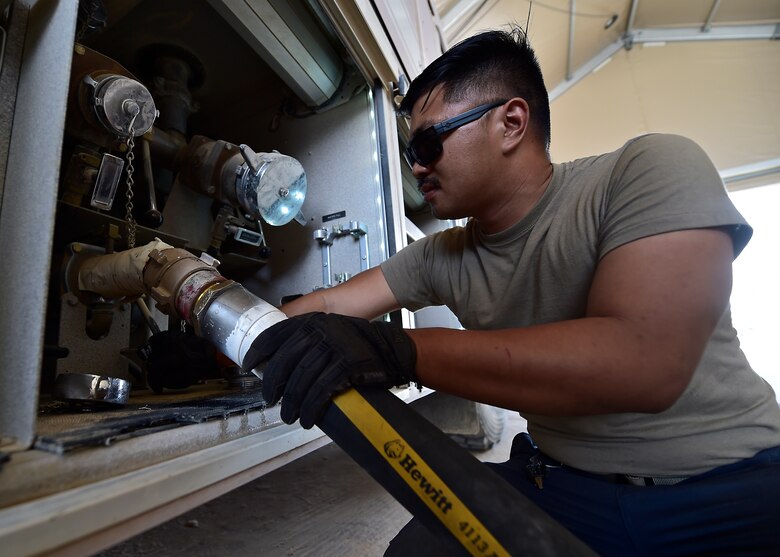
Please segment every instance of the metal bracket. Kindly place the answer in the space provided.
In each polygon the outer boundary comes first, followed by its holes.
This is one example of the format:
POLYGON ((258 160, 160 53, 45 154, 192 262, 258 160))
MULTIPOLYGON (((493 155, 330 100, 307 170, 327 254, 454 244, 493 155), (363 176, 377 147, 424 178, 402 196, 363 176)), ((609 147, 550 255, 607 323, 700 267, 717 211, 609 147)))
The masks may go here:
POLYGON ((345 282, 352 276, 348 273, 331 274, 331 269, 330 246, 332 246, 336 238, 351 236, 359 242, 360 266, 360 270, 364 271, 368 269, 370 264, 369 260, 368 245, 368 228, 366 224, 358 221, 350 221, 348 227, 345 227, 341 224, 335 224, 330 229, 326 228, 315 230, 313 237, 320 245, 322 258, 323 288, 327 288, 332 287, 334 278, 337 283, 345 282))

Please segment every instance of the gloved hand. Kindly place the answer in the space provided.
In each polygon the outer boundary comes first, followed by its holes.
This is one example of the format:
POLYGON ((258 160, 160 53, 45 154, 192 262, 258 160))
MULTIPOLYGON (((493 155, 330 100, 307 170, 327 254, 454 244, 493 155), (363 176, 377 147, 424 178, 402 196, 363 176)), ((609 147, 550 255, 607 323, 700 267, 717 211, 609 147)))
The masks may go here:
POLYGON ((287 319, 267 329, 254 342, 244 360, 244 368, 251 369, 270 358, 263 372, 263 396, 270 405, 282 400, 281 419, 288 424, 299 418, 303 428, 311 428, 324 414, 332 396, 353 386, 374 385, 387 388, 415 381, 416 349, 412 340, 399 326, 385 322, 374 322, 336 314, 310 313, 287 319))

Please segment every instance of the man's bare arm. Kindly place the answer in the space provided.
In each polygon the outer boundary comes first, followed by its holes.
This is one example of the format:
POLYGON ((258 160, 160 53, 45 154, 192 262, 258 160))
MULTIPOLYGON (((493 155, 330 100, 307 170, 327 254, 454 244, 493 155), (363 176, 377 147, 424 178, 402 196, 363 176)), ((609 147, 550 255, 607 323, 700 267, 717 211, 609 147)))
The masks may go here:
POLYGON ((673 404, 687 386, 708 339, 727 305, 731 287, 732 242, 726 233, 715 228, 674 232, 641 239, 613 250, 602 259, 594 277, 585 318, 516 329, 496 331, 462 331, 442 329, 418 329, 409 331, 417 347, 417 375, 425 385, 473 399, 530 413, 574 415, 620 412, 659 412, 673 404))
POLYGON ((335 313, 368 319, 372 319, 399 308, 399 304, 389 287, 380 268, 376 267, 358 274, 348 281, 332 288, 318 290, 283 305, 280 309, 290 317, 311 312, 335 313))

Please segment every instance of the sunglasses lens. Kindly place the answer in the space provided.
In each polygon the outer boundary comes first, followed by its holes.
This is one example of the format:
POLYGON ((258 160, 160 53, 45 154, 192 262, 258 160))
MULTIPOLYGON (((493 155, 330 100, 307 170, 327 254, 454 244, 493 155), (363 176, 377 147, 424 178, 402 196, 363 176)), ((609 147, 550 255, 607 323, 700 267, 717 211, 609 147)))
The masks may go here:
POLYGON ((413 167, 416 161, 415 160, 410 148, 408 147, 403 151, 403 155, 406 161, 410 167, 413 167))
POLYGON ((417 162, 424 167, 436 160, 442 154, 442 144, 438 134, 431 128, 425 130, 413 138, 409 144, 407 151, 407 158, 417 162))

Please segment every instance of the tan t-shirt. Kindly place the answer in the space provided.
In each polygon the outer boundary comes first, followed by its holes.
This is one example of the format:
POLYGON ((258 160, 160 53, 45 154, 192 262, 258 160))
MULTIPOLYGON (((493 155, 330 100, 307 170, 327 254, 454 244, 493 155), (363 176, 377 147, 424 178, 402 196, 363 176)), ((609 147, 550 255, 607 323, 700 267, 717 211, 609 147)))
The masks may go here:
MULTIPOLYGON (((386 279, 401 306, 413 310, 432 305, 448 305, 466 329, 491 330, 532 325, 584 317, 588 292, 598 261, 612 249, 640 238, 681 229, 727 227, 733 238, 736 256, 743 248, 753 232, 730 201, 718 173, 706 155, 694 142, 679 136, 657 134, 638 137, 612 153, 554 165, 553 178, 539 202, 527 216, 507 230, 491 235, 483 234, 473 220, 463 228, 455 228, 416 241, 380 265, 386 279)), ((692 475, 754 455, 764 448, 780 445, 780 410, 771 387, 752 370, 741 351, 727 308, 711 337, 688 388, 673 406, 660 414, 627 413, 577 417, 525 415, 531 435, 542 450, 563 463, 592 472, 643 475, 692 475)))

